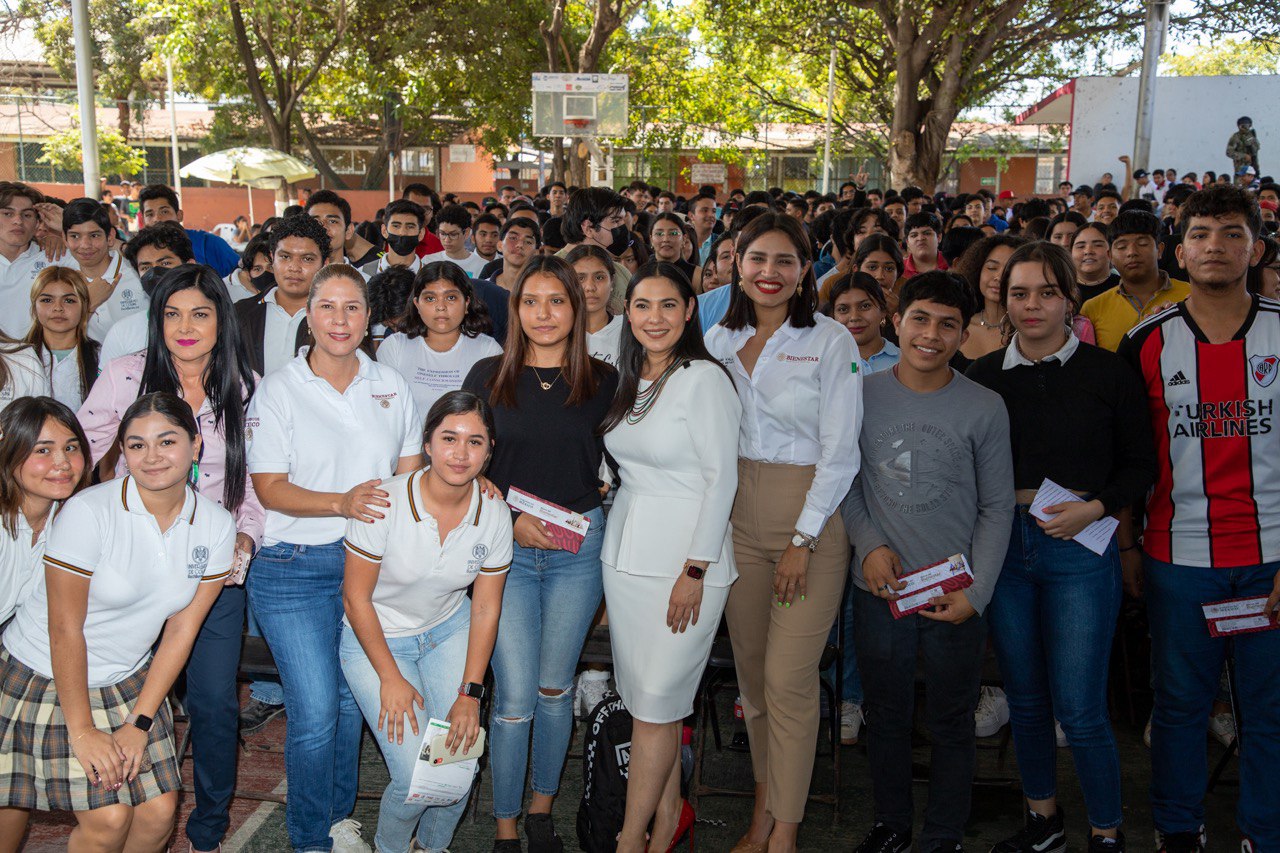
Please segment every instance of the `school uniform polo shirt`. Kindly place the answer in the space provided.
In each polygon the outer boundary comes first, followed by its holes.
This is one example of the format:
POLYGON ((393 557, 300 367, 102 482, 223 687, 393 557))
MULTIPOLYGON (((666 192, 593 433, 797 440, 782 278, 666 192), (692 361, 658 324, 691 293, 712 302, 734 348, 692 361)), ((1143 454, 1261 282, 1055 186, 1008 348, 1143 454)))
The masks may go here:
POLYGON ((0 525, 0 624, 4 623, 32 594, 39 578, 43 575, 43 558, 50 525, 46 524, 33 544, 32 540, 33 532, 24 514, 20 510, 16 516, 16 536, 12 537, 0 525))
MULTIPOLYGON (((116 323, 129 315, 147 310, 149 300, 141 285, 139 275, 118 251, 111 251, 107 268, 100 277, 108 282, 115 282, 112 292, 91 316, 87 331, 89 337, 100 342, 104 341, 108 330, 116 323)), ((58 265, 80 270, 79 264, 72 255, 68 254, 54 263, 58 265)))
MULTIPOLYGON (((190 605, 202 583, 224 583, 232 566, 236 529, 229 512, 188 488, 183 508, 167 530, 161 531, 154 516, 146 509, 132 476, 96 485, 67 500, 53 520, 44 557, 45 566, 89 580, 88 606, 84 626, 89 688, 115 685, 137 671, 147 660, 166 620, 190 605)), ((52 677, 49 638, 47 586, 42 575, 27 602, 21 607, 3 638, 11 655, 44 677, 52 677)))
POLYGON ((426 468, 391 478, 383 484, 391 506, 384 511, 385 518, 369 523, 348 520, 344 546, 349 553, 380 566, 372 601, 385 637, 416 636, 446 621, 466 603, 466 591, 478 575, 500 575, 509 571, 513 550, 512 515, 501 499, 484 497, 473 482, 471 501, 461 523, 442 538, 436 521, 421 505, 421 484, 426 468))
POLYGON ((1187 282, 1171 278, 1161 271, 1161 285, 1150 299, 1144 305, 1124 291, 1122 283, 1085 302, 1081 312, 1094 326, 1097 345, 1115 352, 1128 332, 1144 320, 1154 315, 1167 303, 1180 303, 1190 295, 1190 287, 1187 282))
MULTIPOLYGON (((389 478, 394 474, 399 458, 421 453, 419 419, 408 382, 394 369, 377 363, 358 350, 359 372, 342 394, 312 371, 304 351, 285 366, 263 378, 249 404, 246 419, 247 456, 249 474, 283 473, 293 485, 316 492, 342 493, 367 480, 389 478)), ((304 545, 330 544, 342 539, 347 521, 340 517, 299 518, 268 510, 266 514, 264 545, 282 542, 304 545)))
POLYGON ((27 396, 49 396, 52 392, 51 380, 39 356, 31 346, 25 346, 13 352, 0 354, 9 369, 9 380, 0 390, 0 412, 15 400, 27 396))
POLYGON ((24 339, 32 324, 32 310, 31 289, 39 272, 53 263, 61 263, 61 261, 50 262, 38 244, 32 242, 25 251, 12 261, 0 254, 0 331, 16 339, 24 339))

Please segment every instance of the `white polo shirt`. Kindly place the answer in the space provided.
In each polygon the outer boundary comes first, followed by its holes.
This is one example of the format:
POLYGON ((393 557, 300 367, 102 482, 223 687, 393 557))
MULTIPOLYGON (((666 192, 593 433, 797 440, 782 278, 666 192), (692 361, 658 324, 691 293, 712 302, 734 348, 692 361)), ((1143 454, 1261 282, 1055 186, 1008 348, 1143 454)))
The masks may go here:
POLYGON ((240 269, 237 268, 224 277, 223 281, 230 299, 233 303, 244 299, 253 297, 257 295, 242 284, 239 278, 240 269))
POLYGON ((443 352, 433 351, 422 337, 410 339, 403 332, 387 336, 377 351, 378 362, 396 370, 409 384, 419 416, 418 431, 425 422, 431 406, 448 391, 461 389, 463 381, 474 364, 482 359, 501 354, 503 350, 492 337, 482 334, 472 338, 462 334, 450 350, 443 352))
POLYGON ((471 502, 461 523, 442 539, 436 520, 421 507, 421 481, 426 468, 392 478, 384 483, 391 505, 385 512, 385 518, 370 524, 349 520, 344 545, 351 554, 381 565, 373 595, 373 604, 386 637, 416 636, 444 622, 466 603, 466 590, 479 574, 501 575, 509 570, 513 552, 512 514, 501 499, 484 497, 473 482, 471 502))
POLYGON ((272 288, 263 299, 267 303, 264 334, 264 376, 282 368, 293 360, 296 354, 294 346, 299 327, 305 319, 305 306, 291 316, 276 301, 277 288, 272 288))
POLYGON ((51 393, 54 398, 68 406, 73 412, 77 412, 82 404, 84 395, 81 384, 79 353, 74 349, 60 358, 47 348, 40 355, 44 371, 51 378, 51 393))
POLYGON ((625 321, 624 315, 618 315, 613 317, 607 325, 598 332, 588 334, 588 349, 590 356, 615 367, 618 363, 622 326, 625 321))
POLYGON ((0 354, 9 370, 9 380, 0 391, 0 412, 18 398, 26 396, 49 396, 53 393, 50 376, 33 347, 24 346, 13 352, 0 354))
MULTIPOLYGON (((395 370, 373 361, 358 349, 359 373, 341 395, 329 382, 317 376, 307 362, 305 350, 277 372, 265 376, 251 399, 246 416, 247 457, 249 474, 285 473, 292 484, 315 492, 342 493, 367 480, 392 477, 400 458, 421 453, 419 419, 407 381, 395 370)), ((339 517, 298 518, 267 509, 263 544, 321 545, 339 541, 344 535, 346 519, 339 517)))
MULTIPOLYGON (((115 281, 112 292, 91 316, 88 326, 88 336, 100 342, 105 340, 107 332, 113 325, 131 314, 147 310, 149 300, 142 287, 138 274, 118 251, 110 251, 108 265, 101 278, 108 282, 115 281)), ((58 265, 80 270, 79 264, 69 252, 54 263, 58 265)))
POLYGON ((104 368, 111 360, 147 349, 149 326, 149 306, 142 311, 126 317, 111 327, 106 334, 99 351, 99 367, 104 368))
POLYGON ((0 624, 6 622, 30 597, 38 581, 43 575, 43 559, 52 518, 59 506, 56 502, 49 518, 34 544, 32 540, 33 531, 20 509, 16 519, 16 537, 11 537, 0 523, 0 624))
MULTIPOLYGON (((226 510, 188 488, 183 508, 168 530, 162 532, 152 514, 146 510, 132 476, 90 487, 67 501, 52 522, 44 559, 46 567, 89 579, 88 607, 84 625, 89 688, 116 685, 144 665, 167 619, 190 605, 202 583, 224 583, 232 564, 236 532, 234 520, 226 510)), ((44 677, 52 678, 49 639, 47 587, 42 573, 28 601, 20 608, 2 640, 11 655, 44 677)))
POLYGON ((32 242, 24 252, 12 262, 0 254, 0 331, 16 339, 24 339, 33 322, 31 292, 36 277, 45 267, 62 262, 61 258, 50 262, 38 244, 32 242))
POLYGON ((482 270, 489 262, 474 252, 471 252, 467 258, 457 259, 450 257, 446 252, 442 251, 428 255, 423 258, 423 263, 442 262, 446 261, 455 264, 464 270, 469 278, 477 278, 482 270))

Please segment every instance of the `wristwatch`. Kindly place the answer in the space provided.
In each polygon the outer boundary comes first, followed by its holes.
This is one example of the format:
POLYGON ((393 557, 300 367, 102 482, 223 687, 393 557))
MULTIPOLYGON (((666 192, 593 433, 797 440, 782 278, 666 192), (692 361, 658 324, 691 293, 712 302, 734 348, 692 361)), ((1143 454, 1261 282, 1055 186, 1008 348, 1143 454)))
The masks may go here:
POLYGON ((687 564, 685 570, 685 574, 695 580, 702 580, 706 573, 706 569, 693 564, 687 564))
POLYGON ((478 702, 482 700, 485 694, 485 688, 483 684, 471 682, 465 682, 458 688, 458 695, 474 699, 478 702))
POLYGON ((808 549, 811 553, 817 550, 818 539, 803 533, 796 531, 791 539, 791 545, 808 549))
POLYGON ((148 732, 152 726, 153 722, 152 717, 135 713, 131 713, 125 717, 125 722, 133 726, 143 732, 148 732))

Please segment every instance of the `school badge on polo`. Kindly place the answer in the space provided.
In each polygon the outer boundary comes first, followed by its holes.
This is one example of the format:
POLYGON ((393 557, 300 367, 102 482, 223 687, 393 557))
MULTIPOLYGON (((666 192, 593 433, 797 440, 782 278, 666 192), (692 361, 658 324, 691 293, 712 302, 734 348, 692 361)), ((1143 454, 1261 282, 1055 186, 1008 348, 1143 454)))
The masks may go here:
POLYGON ((471 553, 473 558, 467 562, 467 572, 472 575, 480 570, 482 562, 489 552, 488 546, 482 543, 474 546, 471 553))
POLYGON ((190 562, 187 569, 189 579, 202 578, 207 571, 209 555, 208 547, 202 546, 198 546, 193 549, 190 562))
POLYGON ((1265 388, 1272 384, 1276 377, 1278 368, 1280 368, 1280 358, 1276 355, 1269 355, 1265 356, 1250 356, 1249 362, 1253 379, 1260 387, 1265 388))

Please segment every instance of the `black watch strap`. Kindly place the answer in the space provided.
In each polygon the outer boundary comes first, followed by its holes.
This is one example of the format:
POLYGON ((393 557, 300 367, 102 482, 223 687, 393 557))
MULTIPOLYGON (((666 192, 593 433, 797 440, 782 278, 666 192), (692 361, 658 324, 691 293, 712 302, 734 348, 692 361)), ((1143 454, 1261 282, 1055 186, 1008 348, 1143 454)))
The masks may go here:
POLYGON ((144 732, 148 732, 153 724, 153 718, 148 716, 139 714, 131 714, 126 717, 127 723, 144 732))
POLYGON ((706 573, 706 569, 700 567, 692 564, 687 564, 685 571, 686 575, 695 580, 702 580, 706 573))
POLYGON ((472 682, 465 682, 460 686, 458 691, 459 695, 468 697, 480 701, 484 698, 485 692, 484 684, 472 682))

